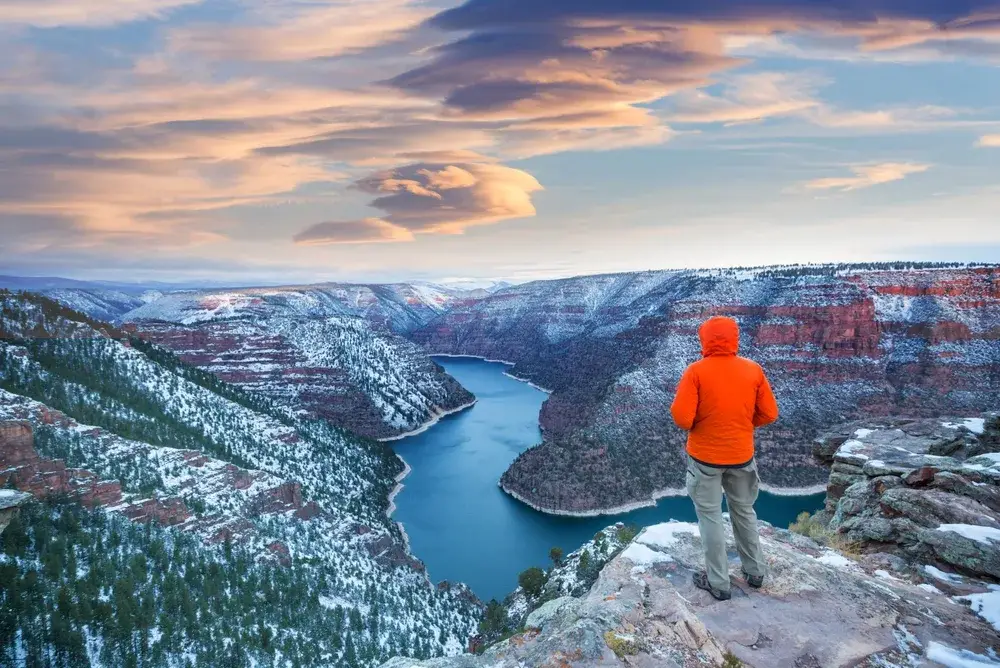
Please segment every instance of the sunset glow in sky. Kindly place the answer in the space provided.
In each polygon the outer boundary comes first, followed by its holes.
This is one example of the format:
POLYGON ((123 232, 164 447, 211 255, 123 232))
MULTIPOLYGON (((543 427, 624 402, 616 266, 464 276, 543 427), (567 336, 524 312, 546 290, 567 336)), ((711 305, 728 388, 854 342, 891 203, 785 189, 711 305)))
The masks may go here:
POLYGON ((393 0, 0 0, 0 273, 122 280, 281 282, 473 278, 513 280, 638 269, 876 260, 1000 261, 1000 0, 471 0, 460 4, 393 0))

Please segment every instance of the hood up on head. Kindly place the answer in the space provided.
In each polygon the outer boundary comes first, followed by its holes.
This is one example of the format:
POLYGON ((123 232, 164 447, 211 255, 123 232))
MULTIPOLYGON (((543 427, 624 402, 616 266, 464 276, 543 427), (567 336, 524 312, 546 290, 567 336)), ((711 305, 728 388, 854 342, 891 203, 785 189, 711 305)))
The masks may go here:
POLYGON ((703 357, 718 356, 734 356, 738 353, 740 332, 738 323, 734 319, 727 317, 713 317, 704 323, 698 332, 702 345, 703 357))

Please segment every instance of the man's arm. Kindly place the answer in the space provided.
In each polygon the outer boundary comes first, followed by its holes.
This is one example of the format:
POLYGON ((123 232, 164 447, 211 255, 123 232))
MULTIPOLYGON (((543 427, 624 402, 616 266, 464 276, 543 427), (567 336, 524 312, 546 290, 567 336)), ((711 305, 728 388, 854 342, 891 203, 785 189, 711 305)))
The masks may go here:
POLYGON ((762 371, 760 384, 757 390, 755 412, 753 423, 754 427, 762 427, 773 423, 779 418, 779 411, 778 406, 770 385, 766 376, 762 371))
POLYGON ((682 429, 689 431, 693 429, 697 411, 699 398, 697 377, 695 372, 690 366, 683 375, 678 385, 676 395, 671 408, 671 413, 676 424, 682 429))

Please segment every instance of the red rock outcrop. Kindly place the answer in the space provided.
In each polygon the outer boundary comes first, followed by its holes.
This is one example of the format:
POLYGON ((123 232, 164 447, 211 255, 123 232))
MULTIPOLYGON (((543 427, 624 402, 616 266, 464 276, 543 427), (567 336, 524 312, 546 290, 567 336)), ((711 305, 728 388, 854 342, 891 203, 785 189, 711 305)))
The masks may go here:
POLYGON ((65 461, 41 458, 35 450, 31 425, 26 422, 2 422, 0 426, 0 488, 12 483, 18 490, 30 493, 37 498, 48 498, 53 496, 66 497, 77 500, 90 507, 112 505, 122 501, 121 485, 115 481, 102 481, 90 471, 66 467, 65 461))
MULTIPOLYGON (((208 514, 197 516, 181 497, 136 498, 124 495, 119 481, 101 479, 89 470, 68 467, 64 461, 40 456, 34 446, 33 431, 29 421, 0 421, 0 487, 10 484, 41 499, 60 497, 75 500, 89 507, 106 507, 136 522, 155 522, 164 526, 180 526, 183 530, 199 534, 209 543, 244 543, 258 538, 258 529, 250 519, 264 515, 289 513, 299 521, 308 521, 320 516, 323 511, 315 502, 304 502, 299 482, 289 481, 274 483, 268 474, 218 462, 197 451, 176 451, 176 464, 199 471, 200 482, 190 478, 180 483, 181 489, 192 490, 199 484, 198 493, 219 493, 228 490, 240 491, 250 495, 238 515, 208 514)), ((60 412, 36 404, 33 410, 33 418, 48 424, 58 424, 85 434, 73 420, 60 412)), ((278 564, 291 564, 287 547, 282 554, 276 543, 270 543, 264 557, 277 557, 278 564)), ((120 443, 118 437, 96 429, 89 432, 90 436, 120 443)), ((135 443, 136 449, 149 448, 145 444, 135 443)), ((393 553, 387 560, 399 560, 400 556, 393 553)))

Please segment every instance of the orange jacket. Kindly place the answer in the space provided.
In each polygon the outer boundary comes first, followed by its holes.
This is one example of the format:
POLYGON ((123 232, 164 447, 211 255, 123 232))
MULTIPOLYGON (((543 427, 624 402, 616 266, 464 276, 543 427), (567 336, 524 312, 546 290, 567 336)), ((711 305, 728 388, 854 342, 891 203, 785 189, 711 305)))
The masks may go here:
POLYGON ((715 317, 704 323, 699 332, 703 350, 703 359, 689 366, 681 378, 671 410, 674 422, 689 433, 687 453, 701 463, 720 466, 735 466, 749 463, 754 457, 754 429, 777 421, 779 413, 777 404, 763 369, 753 361, 737 356, 739 341, 739 325, 731 318, 715 317))

